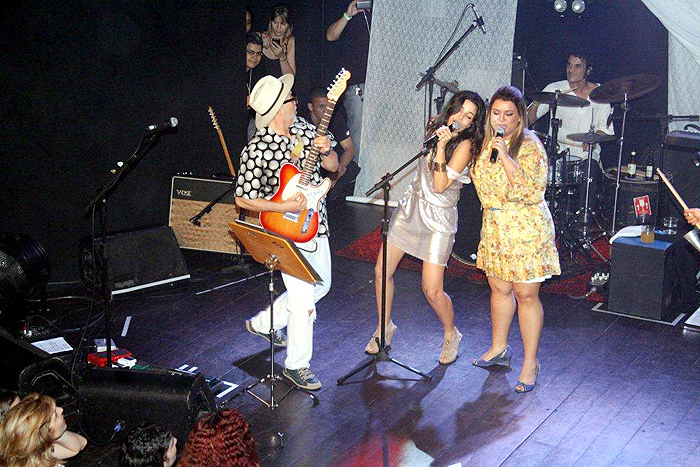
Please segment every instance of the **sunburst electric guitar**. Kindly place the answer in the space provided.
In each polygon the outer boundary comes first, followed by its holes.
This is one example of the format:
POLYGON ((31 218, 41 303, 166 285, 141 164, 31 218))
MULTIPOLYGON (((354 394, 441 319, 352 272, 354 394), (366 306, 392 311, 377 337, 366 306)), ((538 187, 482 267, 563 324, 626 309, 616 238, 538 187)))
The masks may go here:
MULTIPOLYGON (((299 243, 303 243, 313 239, 318 230, 319 224, 318 211, 320 202, 330 189, 331 185, 330 179, 326 178, 318 185, 312 185, 312 177, 319 155, 319 149, 312 145, 301 172, 294 164, 286 163, 281 167, 279 176, 280 184, 277 191, 270 200, 280 203, 295 196, 300 191, 306 198, 306 208, 298 212, 277 212, 267 211, 259 213, 262 226, 266 229, 279 234, 299 243)), ((326 132, 337 101, 346 89, 350 74, 347 70, 342 69, 335 78, 327 95, 328 102, 322 118, 317 127, 316 136, 324 136, 326 132)))

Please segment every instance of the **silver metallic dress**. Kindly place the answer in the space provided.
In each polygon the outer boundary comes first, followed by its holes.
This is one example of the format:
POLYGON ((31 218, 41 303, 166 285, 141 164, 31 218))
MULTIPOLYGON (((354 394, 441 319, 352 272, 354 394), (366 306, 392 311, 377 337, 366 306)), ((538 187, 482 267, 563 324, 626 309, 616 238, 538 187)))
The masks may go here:
POLYGON ((462 184, 470 182, 468 167, 461 174, 447 167, 447 177, 456 181, 447 190, 439 194, 434 192, 433 175, 430 165, 433 155, 430 153, 418 160, 418 169, 410 185, 405 192, 391 218, 388 234, 388 242, 405 252, 424 261, 435 264, 446 265, 451 254, 458 225, 457 203, 459 199, 462 184))

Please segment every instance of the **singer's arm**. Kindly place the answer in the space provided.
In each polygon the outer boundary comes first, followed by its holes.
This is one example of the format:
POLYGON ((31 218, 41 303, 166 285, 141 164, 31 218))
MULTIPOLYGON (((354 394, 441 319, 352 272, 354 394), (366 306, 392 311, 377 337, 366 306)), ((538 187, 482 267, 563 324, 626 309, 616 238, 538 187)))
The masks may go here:
POLYGON ((539 203, 543 198, 547 181, 547 163, 546 154, 541 144, 527 138, 523 142, 515 160, 509 156, 502 161, 509 181, 509 185, 506 196, 507 200, 530 204, 539 203))
MULTIPOLYGON (((471 140, 467 139, 459 144, 455 149, 447 166, 459 174, 463 172, 471 159, 471 140)), ((433 170, 433 175, 434 189, 437 194, 442 193, 450 187, 455 179, 449 178, 447 171, 437 170, 433 170)), ((434 161, 437 165, 446 163, 446 156, 445 152, 446 144, 449 139, 446 140, 440 139, 436 146, 436 153, 434 161)))

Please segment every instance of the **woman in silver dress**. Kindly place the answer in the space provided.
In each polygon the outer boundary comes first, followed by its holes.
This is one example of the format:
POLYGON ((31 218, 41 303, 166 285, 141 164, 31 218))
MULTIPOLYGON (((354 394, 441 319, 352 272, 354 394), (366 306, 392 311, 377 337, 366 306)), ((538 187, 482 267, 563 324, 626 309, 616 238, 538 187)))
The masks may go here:
MULTIPOLYGON (((423 260, 422 277, 422 288, 426 298, 444 327, 444 340, 439 360, 443 364, 449 364, 455 361, 462 336, 454 325, 454 312, 450 298, 443 290, 444 270, 452 250, 457 229, 457 203, 459 199, 461 185, 469 182, 469 166, 479 153, 484 136, 485 106, 481 97, 475 92, 463 91, 454 95, 436 118, 429 123, 426 131, 427 135, 438 134, 438 143, 423 157, 419 159, 417 172, 393 214, 388 230, 385 336, 386 345, 390 344, 397 327, 391 320, 394 286, 393 275, 405 253, 423 260), (456 121, 460 127, 452 132, 449 127, 456 121)), ((378 326, 365 350, 368 354, 376 354, 379 350, 379 337, 381 322, 382 253, 380 249, 375 268, 375 288, 377 300, 378 326)))

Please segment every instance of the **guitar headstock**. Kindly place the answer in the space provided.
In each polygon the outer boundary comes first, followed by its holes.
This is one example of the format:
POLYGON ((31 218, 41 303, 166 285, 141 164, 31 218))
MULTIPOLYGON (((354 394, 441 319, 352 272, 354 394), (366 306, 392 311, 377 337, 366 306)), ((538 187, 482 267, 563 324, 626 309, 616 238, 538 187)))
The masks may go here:
POLYGON ((342 68, 335 78, 332 84, 328 89, 327 98, 330 101, 336 102, 347 88, 347 82, 351 76, 350 72, 342 68))
POLYGON ((220 127, 219 126, 218 121, 211 106, 209 106, 208 111, 212 121, 214 128, 218 131, 220 131, 220 127))

